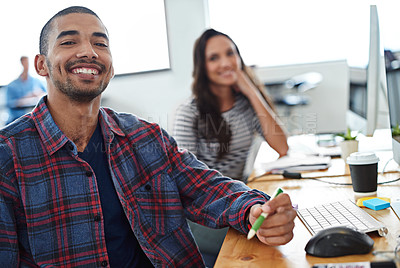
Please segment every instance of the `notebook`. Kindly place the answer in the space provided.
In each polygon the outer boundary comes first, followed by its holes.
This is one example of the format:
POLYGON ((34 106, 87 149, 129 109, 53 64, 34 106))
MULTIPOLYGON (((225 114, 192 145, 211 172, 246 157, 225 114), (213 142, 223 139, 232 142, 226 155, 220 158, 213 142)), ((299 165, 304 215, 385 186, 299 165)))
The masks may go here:
POLYGON ((262 175, 268 172, 279 170, 285 170, 291 172, 297 172, 315 170, 320 170, 329 168, 331 165, 331 157, 308 156, 302 155, 304 156, 284 156, 275 161, 265 163, 259 162, 254 164, 254 171, 256 176, 262 175))

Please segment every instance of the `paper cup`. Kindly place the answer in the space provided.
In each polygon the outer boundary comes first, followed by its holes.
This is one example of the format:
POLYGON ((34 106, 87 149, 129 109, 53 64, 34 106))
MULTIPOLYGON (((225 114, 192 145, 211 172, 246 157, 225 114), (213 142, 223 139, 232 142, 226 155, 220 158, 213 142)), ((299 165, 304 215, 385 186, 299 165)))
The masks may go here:
POLYGON ((356 152, 351 154, 347 159, 347 164, 349 165, 352 182, 353 189, 356 194, 360 196, 372 196, 376 195, 377 187, 378 170, 378 166, 379 158, 373 153, 356 152))

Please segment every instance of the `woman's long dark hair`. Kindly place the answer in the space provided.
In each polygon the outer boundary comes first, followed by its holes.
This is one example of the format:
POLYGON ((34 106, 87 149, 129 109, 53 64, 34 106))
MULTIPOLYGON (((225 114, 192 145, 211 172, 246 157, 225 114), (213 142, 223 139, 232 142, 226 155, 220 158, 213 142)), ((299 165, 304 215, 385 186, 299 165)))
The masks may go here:
POLYGON ((227 38, 233 43, 241 62, 242 69, 245 73, 259 90, 267 103, 273 109, 272 101, 266 96, 263 87, 256 79, 250 68, 246 66, 234 41, 227 35, 212 29, 208 29, 196 40, 193 53, 193 62, 194 64, 192 90, 199 113, 199 117, 194 127, 198 130, 200 137, 204 138, 209 142, 213 139, 217 139, 219 144, 218 159, 222 159, 225 154, 229 152, 229 146, 232 134, 229 126, 222 116, 220 110, 220 106, 217 97, 213 94, 209 85, 210 83, 209 79, 207 75, 205 52, 207 41, 211 38, 217 36, 223 36, 227 38))

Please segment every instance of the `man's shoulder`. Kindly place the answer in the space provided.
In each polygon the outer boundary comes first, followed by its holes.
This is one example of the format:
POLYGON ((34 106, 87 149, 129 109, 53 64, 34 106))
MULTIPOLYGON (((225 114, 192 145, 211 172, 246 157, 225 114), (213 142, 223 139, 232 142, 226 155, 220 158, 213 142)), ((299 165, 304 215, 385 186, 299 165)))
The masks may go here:
POLYGON ((32 135, 36 130, 34 123, 31 117, 26 115, 21 117, 9 124, 5 126, 0 129, 0 165, 6 161, 10 160, 6 158, 9 158, 12 154, 12 150, 18 140, 18 144, 31 144, 33 139, 37 135, 32 135))
POLYGON ((147 130, 156 128, 161 129, 161 128, 157 123, 153 123, 148 121, 133 114, 129 113, 117 112, 109 108, 103 107, 102 106, 102 110, 107 114, 107 116, 111 117, 113 121, 115 121, 116 125, 126 134, 138 131, 145 131, 147 130))
POLYGON ((9 88, 15 87, 20 85, 21 81, 20 78, 17 78, 15 79, 9 83, 6 87, 9 88))
POLYGON ((159 152, 164 151, 160 148, 168 144, 173 144, 175 143, 173 139, 159 124, 155 123, 149 122, 135 115, 127 113, 119 113, 107 108, 105 110, 103 107, 104 112, 106 112, 110 118, 106 119, 108 121, 108 125, 113 132, 120 136, 122 135, 135 144, 136 148, 140 148, 144 149, 144 152, 159 152), (159 148, 155 151, 154 148, 159 148))
POLYGON ((4 140, 14 137, 22 135, 30 135, 30 131, 34 129, 35 127, 34 121, 30 115, 26 115, 21 117, 9 124, 5 126, 0 129, 0 143, 4 142, 4 140))

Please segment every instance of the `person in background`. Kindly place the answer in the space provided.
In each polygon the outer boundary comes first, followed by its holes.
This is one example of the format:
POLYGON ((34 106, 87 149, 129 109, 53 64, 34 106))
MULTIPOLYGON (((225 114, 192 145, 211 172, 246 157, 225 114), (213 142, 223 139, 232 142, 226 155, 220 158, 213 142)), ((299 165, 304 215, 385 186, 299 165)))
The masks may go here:
POLYGON ((6 89, 6 106, 8 107, 9 117, 6 123, 9 123, 20 117, 31 110, 36 104, 42 95, 43 96, 46 92, 46 87, 40 80, 29 75, 29 59, 27 56, 23 56, 19 59, 23 67, 23 70, 20 76, 9 84, 6 89))
POLYGON ((280 245, 289 242, 293 237, 294 221, 296 214, 288 195, 283 193, 271 200, 267 194, 247 187, 244 183, 222 176, 218 171, 210 169, 188 151, 179 149, 174 139, 157 124, 147 122, 131 114, 121 113, 100 106, 102 93, 114 75, 113 63, 108 32, 99 17, 91 9, 73 6, 60 11, 45 24, 40 34, 40 54, 35 57, 36 72, 46 78, 48 94, 41 99, 34 110, 0 130, 0 266, 9 267, 204 267, 205 265, 185 219, 215 228, 230 226, 245 234, 262 211, 270 214, 257 233, 258 240, 269 245, 280 245))
MULTIPOLYGON (((179 107, 175 117, 173 137, 177 140, 179 147, 188 149, 200 160, 212 168, 220 171, 223 175, 243 181, 247 181, 247 175, 243 171, 253 143, 258 132, 280 156, 286 155, 288 150, 287 138, 280 122, 273 109, 273 104, 257 81, 251 69, 244 62, 235 43, 229 36, 213 29, 207 29, 196 41, 194 47, 193 64, 194 64, 192 89, 193 97, 179 107)), ((227 232, 228 228, 216 230, 188 221, 190 227, 200 248, 202 254, 211 267, 215 261, 227 232)))
POLYGON ((257 81, 250 68, 245 65, 236 45, 229 36, 213 29, 207 29, 196 41, 194 47, 193 64, 194 64, 192 89, 193 97, 179 107, 175 118, 173 135, 180 147, 186 148, 196 155, 198 159, 212 168, 219 170, 224 175, 241 180, 247 180, 243 176, 243 172, 250 149, 256 133, 262 136, 275 151, 281 156, 286 155, 288 150, 287 138, 280 121, 274 111, 273 104, 257 81))

